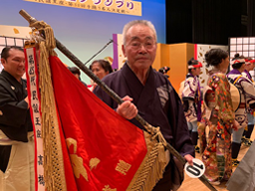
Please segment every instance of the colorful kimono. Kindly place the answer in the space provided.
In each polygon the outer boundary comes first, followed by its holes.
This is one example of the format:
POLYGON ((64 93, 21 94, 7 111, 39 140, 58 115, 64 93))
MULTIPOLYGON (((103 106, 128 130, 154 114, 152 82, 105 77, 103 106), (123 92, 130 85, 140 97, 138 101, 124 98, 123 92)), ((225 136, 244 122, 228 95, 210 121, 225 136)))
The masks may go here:
POLYGON ((213 73, 208 79, 207 86, 204 91, 204 105, 205 109, 203 112, 201 123, 198 128, 199 138, 202 156, 202 160, 206 167, 205 175, 209 181, 220 181, 223 179, 228 180, 230 177, 232 172, 231 151, 231 129, 234 118, 234 112, 232 106, 230 91, 230 85, 226 77, 223 73, 213 73), (206 136, 206 131, 208 127, 209 131, 208 136, 206 136))
POLYGON ((184 87, 182 94, 182 99, 187 110, 185 111, 185 115, 187 122, 200 121, 201 119, 201 103, 202 99, 201 94, 200 85, 198 76, 193 76, 192 74, 188 73, 185 80, 184 87))
MULTIPOLYGON (((244 72, 242 74, 244 77, 249 79, 253 84, 254 87, 254 82, 251 75, 250 74, 247 70, 244 70, 244 72)), ((247 108, 247 112, 248 116, 250 113, 250 117, 252 117, 252 121, 253 123, 251 124, 254 124, 253 118, 253 114, 254 110, 252 108, 248 107, 247 108)), ((249 121, 248 122, 249 124, 249 121)))
MULTIPOLYGON (((160 127, 162 133, 167 142, 171 144, 179 153, 183 155, 190 154, 194 156, 194 149, 190 139, 186 121, 179 97, 166 77, 160 73, 155 71, 150 66, 148 78, 145 85, 142 84, 134 73, 126 63, 122 68, 122 69, 106 76, 103 80, 109 87, 121 97, 123 97, 127 95, 133 99, 133 103, 137 106, 140 116, 144 118, 147 122, 156 127, 160 127)), ((169 191, 175 181, 176 176, 173 176, 173 170, 174 166, 168 165, 166 168, 163 179, 161 179, 155 187, 153 191, 169 191)), ((115 101, 106 94, 103 90, 96 86, 94 93, 107 104, 112 108, 116 109, 118 105, 115 101)), ((139 122, 132 118, 131 123, 144 130, 144 127, 139 122)))
POLYGON ((253 82, 251 74, 246 70, 245 69, 243 73, 242 71, 242 75, 245 77, 249 79, 253 82))
POLYGON ((238 108, 235 113, 235 118, 242 127, 242 128, 246 128, 246 127, 248 123, 247 118, 247 110, 246 104, 253 108, 255 107, 255 89, 253 83, 247 78, 242 75, 237 69, 234 69, 230 71, 227 76, 234 84, 239 90, 241 98, 241 102, 238 108))

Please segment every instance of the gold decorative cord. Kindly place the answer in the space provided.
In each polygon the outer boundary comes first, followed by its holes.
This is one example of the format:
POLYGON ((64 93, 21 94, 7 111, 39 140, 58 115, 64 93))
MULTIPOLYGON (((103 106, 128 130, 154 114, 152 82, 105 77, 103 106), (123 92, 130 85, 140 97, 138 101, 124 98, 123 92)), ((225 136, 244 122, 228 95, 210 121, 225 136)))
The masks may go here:
POLYGON ((66 186, 63 156, 62 153, 61 140, 59 132, 59 127, 56 109, 55 106, 55 101, 54 94, 51 77, 51 72, 49 62, 49 55, 55 55, 54 49, 56 45, 55 46, 55 41, 53 31, 50 26, 43 22, 37 22, 30 26, 34 28, 34 25, 40 25, 41 27, 39 28, 40 34, 45 35, 45 41, 40 41, 39 44, 40 53, 39 66, 39 85, 41 92, 41 98, 42 128, 43 143, 44 155, 44 174, 46 186, 46 191, 65 191, 67 190, 66 186))

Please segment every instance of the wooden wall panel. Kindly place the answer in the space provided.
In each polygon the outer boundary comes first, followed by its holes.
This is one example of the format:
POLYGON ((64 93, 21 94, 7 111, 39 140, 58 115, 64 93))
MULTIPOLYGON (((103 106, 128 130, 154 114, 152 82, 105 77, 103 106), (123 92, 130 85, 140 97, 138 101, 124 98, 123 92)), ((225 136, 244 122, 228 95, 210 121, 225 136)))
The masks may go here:
POLYGON ((175 44, 169 45, 170 47, 170 68, 171 66, 170 75, 170 80, 173 86, 177 92, 178 92, 180 84, 185 78, 188 71, 187 66, 187 61, 193 57, 194 57, 194 45, 192 44, 186 43, 182 43, 180 44, 175 44))
POLYGON ((172 45, 166 44, 161 44, 159 43, 157 48, 157 52, 155 60, 152 66, 152 67, 158 71, 161 67, 166 66, 170 67, 170 71, 168 71, 169 79, 176 90, 177 91, 179 90, 179 86, 182 81, 184 80, 186 75, 188 71, 187 66, 187 61, 193 57, 194 57, 194 44, 185 43, 177 44, 170 44, 172 45))

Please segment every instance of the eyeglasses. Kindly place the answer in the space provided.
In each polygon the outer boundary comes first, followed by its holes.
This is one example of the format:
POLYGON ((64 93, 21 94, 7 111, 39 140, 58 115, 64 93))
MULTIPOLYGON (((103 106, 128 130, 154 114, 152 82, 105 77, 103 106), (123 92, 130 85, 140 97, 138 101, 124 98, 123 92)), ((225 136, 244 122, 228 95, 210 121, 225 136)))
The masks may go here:
POLYGON ((155 43, 149 42, 142 43, 138 42, 133 42, 131 43, 127 46, 131 46, 132 49, 137 50, 142 49, 140 48, 144 47, 144 49, 148 50, 153 48, 155 45, 155 43))

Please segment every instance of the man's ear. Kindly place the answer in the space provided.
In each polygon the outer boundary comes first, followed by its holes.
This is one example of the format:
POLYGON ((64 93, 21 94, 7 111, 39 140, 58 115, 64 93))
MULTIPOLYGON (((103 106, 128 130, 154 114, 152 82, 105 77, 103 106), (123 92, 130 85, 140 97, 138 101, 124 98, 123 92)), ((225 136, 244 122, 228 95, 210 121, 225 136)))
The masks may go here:
POLYGON ((124 45, 122 45, 122 51, 125 58, 126 56, 126 54, 124 45))
POLYGON ((6 60, 3 58, 1 58, 1 62, 3 66, 6 64, 6 60))
POLYGON ((225 61, 222 57, 221 63, 220 61, 220 64, 224 62, 225 61))

